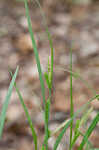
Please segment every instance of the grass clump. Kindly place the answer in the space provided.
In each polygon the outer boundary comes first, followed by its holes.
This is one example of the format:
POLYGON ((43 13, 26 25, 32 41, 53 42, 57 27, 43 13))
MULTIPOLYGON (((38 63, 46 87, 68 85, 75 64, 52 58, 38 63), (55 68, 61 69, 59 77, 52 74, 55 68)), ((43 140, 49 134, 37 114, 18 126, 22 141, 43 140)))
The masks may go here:
MULTIPOLYGON (((44 119, 45 131, 44 142, 43 142, 41 147, 40 150, 48 150, 48 142, 49 138, 56 134, 56 133, 60 131, 59 135, 58 136, 54 145, 53 150, 57 150, 58 147, 68 127, 70 127, 70 137, 69 150, 72 150, 75 143, 79 137, 81 135, 83 138, 78 150, 82 150, 85 144, 87 145, 85 148, 85 150, 95 150, 90 146, 90 149, 88 149, 89 145, 90 145, 91 145, 88 139, 91 134, 99 121, 99 113, 95 116, 85 133, 81 133, 80 129, 82 126, 87 120, 89 116, 92 111, 92 108, 89 109, 88 107, 92 101, 96 99, 99 100, 99 94, 97 94, 94 92, 95 93, 93 97, 82 106, 78 111, 74 113, 73 99, 72 84, 72 78, 74 77, 79 78, 83 81, 84 81, 81 76, 76 73, 75 74, 72 70, 72 50, 71 48, 70 55, 70 71, 69 69, 70 75, 70 109, 70 119, 64 121, 56 130, 52 131, 49 130, 49 124, 50 110, 53 84, 53 68, 54 60, 53 45, 50 33, 49 33, 44 14, 40 4, 38 0, 36 0, 37 3, 39 7, 44 21, 45 29, 46 32, 49 40, 49 44, 51 49, 51 60, 48 59, 48 72, 44 74, 44 77, 43 76, 37 47, 32 29, 31 19, 29 13, 28 3, 27 0, 24 0, 25 7, 28 24, 28 28, 30 33, 31 41, 32 39, 32 44, 34 51, 36 61, 38 70, 41 87, 42 97, 43 97, 44 113, 44 119), (86 113, 82 116, 82 118, 76 121, 76 124, 73 133, 73 120, 78 116, 80 112, 82 112, 86 109, 87 107, 87 109, 86 113), (48 87, 49 91, 49 96, 47 100, 45 98, 45 93, 44 78, 45 76, 46 83, 48 87)), ((17 93, 27 118, 30 128, 32 133, 35 150, 38 150, 38 140, 34 125, 33 124, 27 108, 25 104, 22 96, 15 82, 16 77, 18 72, 18 67, 14 75, 13 76, 11 71, 10 73, 12 78, 8 91, 2 110, 0 117, 0 137, 1 137, 4 125, 5 117, 6 117, 6 113, 11 95, 13 87, 15 87, 17 93)), ((88 87, 90 87, 89 84, 88 87)))

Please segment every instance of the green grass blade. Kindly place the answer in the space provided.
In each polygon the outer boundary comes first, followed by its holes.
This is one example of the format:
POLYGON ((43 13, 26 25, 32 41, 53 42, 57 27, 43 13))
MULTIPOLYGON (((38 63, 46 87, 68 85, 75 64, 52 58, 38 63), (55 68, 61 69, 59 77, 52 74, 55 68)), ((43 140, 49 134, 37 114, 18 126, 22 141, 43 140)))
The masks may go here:
POLYGON ((27 108, 25 104, 21 94, 19 90, 16 86, 15 84, 16 91, 19 97, 19 99, 22 105, 27 118, 29 125, 31 129, 34 142, 35 146, 35 150, 37 150, 37 136, 35 131, 34 126, 33 124, 30 116, 27 108))
POLYGON ((18 67, 17 67, 15 72, 10 83, 10 85, 6 96, 5 99, 2 110, 0 116, 0 138, 1 138, 3 130, 5 120, 6 116, 6 113, 10 99, 12 92, 12 91, 15 81, 16 78, 18 73, 18 67))
POLYGON ((81 119, 79 127, 80 130, 80 127, 86 123, 90 115, 93 110, 93 107, 90 107, 84 114, 81 119))
MULTIPOLYGON (((19 90, 16 85, 16 81, 14 84, 14 86, 18 95, 19 99, 21 103, 25 113, 30 127, 32 134, 34 142, 35 148, 35 150, 37 150, 37 136, 35 131, 34 126, 33 124, 30 116, 27 108, 25 104, 22 96, 19 90)), ((12 72, 10 71, 11 76, 12 76, 12 72)))
MULTIPOLYGON (((72 88, 72 74, 71 72, 70 75, 70 115, 71 119, 73 116, 74 111, 73 113, 74 109, 73 107, 75 107, 73 105, 73 101, 72 88)), ((73 127, 73 120, 72 120, 70 126, 70 141, 69 150, 71 150, 72 137, 73 127)), ((72 72, 72 49, 71 47, 70 54, 70 71, 72 72)))
POLYGON ((93 120, 91 124, 86 132, 82 141, 78 150, 82 150, 84 146, 86 143, 86 142, 93 131, 99 121, 99 112, 93 120))
POLYGON ((48 28, 46 28, 46 32, 48 33, 48 37, 51 50, 51 86, 53 83, 53 71, 54 59, 54 51, 53 44, 50 33, 48 30, 48 28))
POLYGON ((75 129, 74 137, 73 137, 71 146, 72 148, 78 138, 81 134, 80 129, 82 126, 83 125, 86 123, 89 117, 89 116, 91 113, 93 109, 92 107, 86 111, 82 117, 81 120, 77 120, 76 126, 75 129))
POLYGON ((57 150, 57 148, 60 143, 63 136, 66 131, 67 127, 68 128, 72 121, 72 119, 70 119, 66 124, 61 132, 56 140, 56 142, 55 142, 53 150, 57 150))
MULTIPOLYGON (((93 146, 91 142, 88 140, 87 139, 86 144, 85 150, 92 150, 93 146)), ((80 132, 81 136, 85 137, 84 136, 84 134, 80 132)))
MULTIPOLYGON (((40 9, 40 11, 43 19, 43 23, 45 27, 45 30, 47 34, 47 36, 49 41, 49 44, 51 49, 51 84, 53 82, 54 48, 53 48, 53 41, 52 40, 52 38, 48 28, 48 26, 46 21, 46 16, 45 15, 44 12, 41 6, 39 0, 35 0, 38 5, 40 9)), ((51 85, 52 85, 52 84, 51 85)))
POLYGON ((45 123, 46 121, 45 128, 45 132, 44 145, 46 148, 46 150, 48 150, 48 144, 49 132, 48 125, 49 119, 50 105, 50 99, 48 99, 46 103, 45 112, 45 123))
POLYGON ((74 130, 74 134, 75 136, 78 132, 81 120, 77 119, 79 120, 76 120, 76 124, 74 130))
POLYGON ((48 88, 51 89, 51 88, 48 75, 45 71, 44 75, 48 88))
POLYGON ((45 146, 43 145, 40 150, 45 150, 45 146))
POLYGON ((71 147, 73 147, 73 146, 80 135, 79 128, 81 120, 77 120, 76 123, 76 125, 74 131, 74 136, 72 140, 71 147))
POLYGON ((66 131, 66 130, 69 126, 74 118, 87 107, 88 107, 88 104, 89 106, 91 102, 97 98, 98 100, 99 96, 99 95, 96 95, 92 98, 85 104, 76 112, 75 112, 73 116, 65 125, 63 129, 57 138, 55 143, 54 146, 53 150, 57 150, 57 148, 61 141, 63 136, 66 131))
POLYGON ((80 135, 80 132, 77 132, 77 133, 74 137, 71 144, 71 147, 73 147, 76 141, 80 135))
POLYGON ((29 14, 29 10, 27 0, 24 0, 25 7, 27 20, 28 21, 28 25, 31 39, 32 41, 32 45, 33 47, 36 60, 38 70, 39 74, 39 76, 41 87, 43 100, 44 108, 45 106, 45 90, 43 78, 41 67, 38 53, 37 47, 34 36, 32 29, 31 19, 29 14))

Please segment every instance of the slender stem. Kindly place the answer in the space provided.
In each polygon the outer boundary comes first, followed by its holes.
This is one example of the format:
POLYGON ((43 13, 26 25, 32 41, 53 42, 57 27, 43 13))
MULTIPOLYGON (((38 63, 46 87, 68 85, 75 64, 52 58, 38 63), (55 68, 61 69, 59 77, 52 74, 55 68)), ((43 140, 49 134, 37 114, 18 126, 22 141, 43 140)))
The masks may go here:
MULTIPOLYGON (((72 74, 71 72, 70 75, 70 116, 72 119, 73 115, 73 110, 74 112, 73 107, 73 102, 72 89, 72 74)), ((73 119, 70 125, 70 141, 69 150, 71 150, 72 146, 71 148, 72 141, 72 137, 73 123, 73 119)), ((70 54, 70 71, 72 72, 72 49, 71 47, 70 54)))

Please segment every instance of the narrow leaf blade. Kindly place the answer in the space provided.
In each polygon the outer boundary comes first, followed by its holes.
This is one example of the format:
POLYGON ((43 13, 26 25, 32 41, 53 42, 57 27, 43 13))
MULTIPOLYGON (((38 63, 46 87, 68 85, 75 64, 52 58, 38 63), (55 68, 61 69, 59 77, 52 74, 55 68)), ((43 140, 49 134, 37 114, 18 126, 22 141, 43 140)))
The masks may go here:
POLYGON ((5 99, 1 113, 0 118, 0 138, 1 138, 3 130, 5 120, 6 116, 6 113, 11 96, 12 92, 12 91, 15 81, 16 78, 18 73, 18 67, 17 67, 15 72, 10 83, 10 85, 6 96, 5 99))
MULTIPOLYGON (((35 131, 34 126, 33 124, 30 116, 27 108, 25 104, 22 96, 19 90, 16 85, 16 81, 14 84, 14 86, 15 88, 18 95, 18 96, 23 108, 27 118, 30 128, 31 129, 34 142, 35 146, 35 150, 37 150, 37 136, 35 131)), ((11 70, 10 72, 11 76, 13 76, 11 70)))

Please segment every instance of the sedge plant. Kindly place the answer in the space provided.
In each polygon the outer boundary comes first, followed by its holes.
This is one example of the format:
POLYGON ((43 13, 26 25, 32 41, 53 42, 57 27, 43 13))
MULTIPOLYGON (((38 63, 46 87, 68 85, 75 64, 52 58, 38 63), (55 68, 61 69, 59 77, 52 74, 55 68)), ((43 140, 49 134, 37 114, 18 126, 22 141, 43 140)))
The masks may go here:
MULTIPOLYGON (((39 57, 37 46, 36 44, 34 35, 32 29, 31 19, 29 13, 29 9, 27 0, 24 0, 24 3, 25 7, 28 26, 29 31, 32 42, 32 44, 36 61, 38 70, 41 87, 42 96, 43 100, 44 111, 44 117, 45 133, 44 140, 40 149, 41 150, 48 150, 48 142, 49 138, 53 136, 58 132, 60 131, 60 132, 53 147, 53 150, 57 150, 58 147, 68 127, 70 127, 70 137, 69 150, 72 150, 75 143, 79 137, 79 136, 83 136, 82 141, 78 149, 78 150, 82 150, 84 147, 85 144, 86 146, 86 150, 97 150, 92 147, 89 140, 88 141, 89 137, 93 131, 99 121, 99 113, 95 116, 85 133, 81 133, 80 129, 87 120, 89 116, 92 111, 92 108, 89 108, 90 104, 93 100, 99 100, 99 94, 95 94, 97 93, 91 88, 90 88, 89 84, 87 84, 88 88, 89 88, 93 91, 94 95, 91 99, 84 104, 80 109, 75 112, 74 111, 73 101, 72 82, 72 78, 74 77, 79 78, 83 81, 85 82, 82 77, 78 74, 72 71, 72 48, 70 51, 70 71, 69 69, 70 75, 70 109, 71 107, 70 114, 70 119, 66 120, 58 127, 53 131, 50 131, 49 128, 49 123, 50 111, 53 86, 53 69, 54 59, 54 55, 53 50, 54 52, 53 46, 52 39, 46 23, 46 19, 42 8, 38 0, 35 0, 37 3, 40 9, 43 19, 44 24, 45 26, 45 30, 47 34, 51 51, 51 61, 48 57, 48 72, 45 73, 43 78, 43 75, 39 57), (76 123, 74 130, 73 129, 73 121, 79 114, 80 113, 86 110, 87 107, 87 111, 84 114, 81 119, 77 120, 76 123), (49 96, 47 100, 45 98, 45 92, 44 77, 49 90, 49 96), (91 147, 90 148, 90 149, 87 148, 91 147)), ((39 150, 38 143, 38 138, 36 133, 35 128, 33 124, 27 108, 24 102, 24 100, 19 89, 18 88, 15 81, 18 71, 18 66, 17 68, 14 75, 13 75, 11 71, 10 72, 12 78, 8 91, 0 116, 0 138, 2 135, 3 129, 6 116, 6 112, 8 107, 8 105, 11 95, 13 87, 15 87, 17 93, 27 118, 30 128, 32 133, 35 150, 39 150)))

